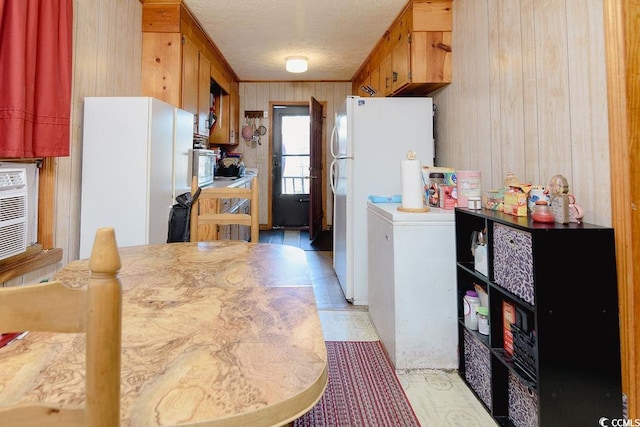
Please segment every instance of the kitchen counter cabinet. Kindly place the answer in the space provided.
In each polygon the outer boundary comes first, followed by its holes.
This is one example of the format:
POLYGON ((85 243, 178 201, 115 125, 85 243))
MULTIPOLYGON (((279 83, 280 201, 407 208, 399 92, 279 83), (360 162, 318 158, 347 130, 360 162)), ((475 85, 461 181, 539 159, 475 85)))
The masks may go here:
POLYGON ((455 232, 453 211, 435 208, 426 213, 407 213, 398 211, 399 204, 369 202, 367 219, 369 246, 369 287, 368 292, 369 314, 390 358, 396 369, 415 369, 419 368, 452 369, 457 368, 457 314, 455 268, 455 232))

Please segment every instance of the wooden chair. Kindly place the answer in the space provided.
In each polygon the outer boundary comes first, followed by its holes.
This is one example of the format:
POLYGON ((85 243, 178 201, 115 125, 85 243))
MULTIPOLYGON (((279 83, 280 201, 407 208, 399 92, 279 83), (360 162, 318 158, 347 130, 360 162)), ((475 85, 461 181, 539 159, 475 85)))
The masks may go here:
MULTIPOLYGON (((255 243, 259 241, 258 194, 257 176, 251 180, 251 188, 236 188, 232 187, 212 188, 202 188, 198 197, 194 203, 191 210, 190 238, 191 242, 214 240, 219 239, 219 227, 236 224, 250 227, 250 241, 255 243), (233 203, 233 199, 248 199, 250 204, 250 213, 236 212, 238 213, 222 212, 223 203, 233 203)), ((198 190, 197 178, 192 181, 192 195, 198 190)))
POLYGON ((116 273, 121 266, 113 228, 102 228, 97 231, 89 264, 91 275, 86 289, 73 289, 66 287, 59 281, 14 287, 0 288, 0 331, 6 332, 23 331, 37 331, 86 333, 86 350, 85 405, 79 407, 45 403, 23 404, 12 407, 0 407, 0 424, 4 426, 23 425, 54 426, 116 426, 120 424, 120 365, 121 343, 121 310, 122 302, 121 285, 116 273))

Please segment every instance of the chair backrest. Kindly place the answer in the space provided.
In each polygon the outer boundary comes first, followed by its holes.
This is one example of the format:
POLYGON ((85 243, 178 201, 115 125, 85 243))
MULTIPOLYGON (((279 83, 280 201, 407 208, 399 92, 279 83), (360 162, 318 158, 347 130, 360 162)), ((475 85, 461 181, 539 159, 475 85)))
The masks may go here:
MULTIPOLYGON (((236 224, 250 227, 250 242, 258 242, 259 236, 259 229, 258 188, 257 177, 252 177, 250 188, 226 187, 217 188, 209 187, 201 188, 200 193, 191 210, 191 221, 190 238, 192 242, 215 240, 220 238, 220 226, 232 225, 236 224), (241 200, 249 200, 249 213, 242 212, 238 205, 241 200)), ((192 187, 192 195, 198 190, 197 178, 193 178, 192 187)))
POLYGON ((120 424, 120 392, 121 322, 122 290, 117 274, 121 266, 113 228, 102 228, 97 231, 89 263, 91 273, 87 288, 77 289, 68 288, 58 281, 22 286, 0 288, 0 332, 35 331, 86 333, 86 347, 85 406, 68 406, 43 402, 9 407, 0 407, 0 424, 4 426, 20 425, 57 426, 116 426, 120 424))

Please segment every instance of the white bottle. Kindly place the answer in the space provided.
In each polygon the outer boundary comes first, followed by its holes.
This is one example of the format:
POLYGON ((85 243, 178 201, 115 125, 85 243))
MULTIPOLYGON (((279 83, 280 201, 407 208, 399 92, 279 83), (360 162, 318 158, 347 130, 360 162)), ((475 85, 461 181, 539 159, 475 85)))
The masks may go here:
POLYGON ((466 327, 472 330, 478 330, 477 308, 480 306, 480 299, 475 291, 467 291, 463 299, 464 317, 464 322, 466 327))

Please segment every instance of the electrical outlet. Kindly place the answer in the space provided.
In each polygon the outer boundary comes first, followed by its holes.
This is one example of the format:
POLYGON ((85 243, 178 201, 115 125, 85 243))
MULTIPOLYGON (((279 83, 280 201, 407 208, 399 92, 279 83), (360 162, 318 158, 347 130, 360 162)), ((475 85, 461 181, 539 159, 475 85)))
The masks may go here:
POLYGON ((268 118, 268 112, 269 111, 265 110, 263 112, 263 118, 266 118, 264 119, 268 118))

